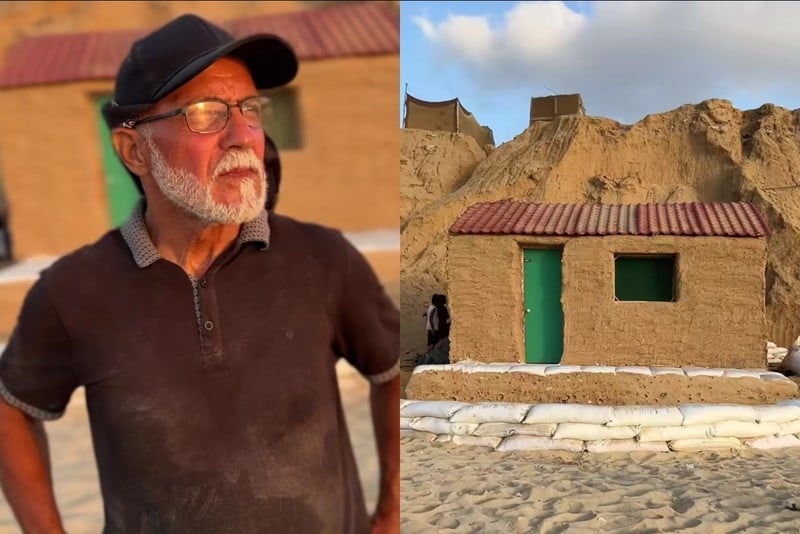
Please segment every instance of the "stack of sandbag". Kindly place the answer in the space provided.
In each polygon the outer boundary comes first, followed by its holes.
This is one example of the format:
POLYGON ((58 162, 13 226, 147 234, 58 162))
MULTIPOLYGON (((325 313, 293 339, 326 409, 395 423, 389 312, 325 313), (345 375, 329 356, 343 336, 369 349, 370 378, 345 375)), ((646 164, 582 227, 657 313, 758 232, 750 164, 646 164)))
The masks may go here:
POLYGON ((766 406, 688 404, 677 406, 605 406, 574 404, 543 404, 533 405, 499 402, 471 404, 452 401, 416 401, 402 400, 400 413, 401 437, 411 437, 440 442, 487 447, 497 451, 538 450, 562 450, 576 452, 618 452, 649 451, 658 452, 750 448, 762 449, 800 446, 800 399, 795 399, 766 406))

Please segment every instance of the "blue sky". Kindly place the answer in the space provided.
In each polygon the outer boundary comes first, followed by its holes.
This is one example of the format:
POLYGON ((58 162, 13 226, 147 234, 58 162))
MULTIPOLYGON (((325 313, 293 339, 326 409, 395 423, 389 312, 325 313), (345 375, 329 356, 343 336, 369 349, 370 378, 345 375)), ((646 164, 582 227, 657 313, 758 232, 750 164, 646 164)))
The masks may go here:
POLYGON ((587 113, 632 124, 648 114, 668 111, 687 103, 698 103, 709 98, 726 98, 740 109, 754 109, 767 102, 791 109, 800 108, 800 35, 792 21, 800 20, 800 5, 790 2, 454 2, 402 2, 401 7, 401 106, 406 85, 411 96, 433 101, 458 98, 480 123, 492 128, 498 146, 527 129, 531 97, 559 93, 581 93, 587 113))

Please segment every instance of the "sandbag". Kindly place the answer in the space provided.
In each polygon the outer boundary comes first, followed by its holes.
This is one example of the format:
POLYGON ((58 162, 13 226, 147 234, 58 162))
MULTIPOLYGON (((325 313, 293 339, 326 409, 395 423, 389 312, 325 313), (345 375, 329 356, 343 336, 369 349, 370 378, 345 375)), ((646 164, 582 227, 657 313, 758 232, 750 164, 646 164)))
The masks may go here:
POLYGON ((441 443, 447 443, 452 441, 453 435, 447 434, 443 434, 436 436, 436 438, 432 441, 436 442, 441 443))
POLYGON ((713 368, 691 367, 684 368, 685 376, 690 377, 706 376, 715 377, 720 377, 724 376, 725 370, 720 368, 713 368))
POLYGON ((636 438, 641 442, 667 442, 675 440, 690 439, 697 439, 712 438, 712 424, 699 424, 701 425, 677 426, 663 426, 642 428, 636 438))
POLYGON ((465 373, 505 373, 517 364, 499 363, 480 363, 478 364, 463 365, 459 370, 465 373))
POLYGON ((616 374, 620 374, 624 373, 631 374, 636 374, 648 376, 652 376, 652 370, 650 367, 640 366, 621 366, 616 368, 616 374))
POLYGON ((400 416, 412 418, 421 417, 434 417, 448 419, 454 415, 460 408, 471 405, 469 403, 454 401, 414 401, 401 409, 400 416))
POLYGON ((689 425, 709 423, 715 423, 725 421, 731 421, 756 422, 756 412, 753 406, 723 404, 715 405, 693 404, 685 404, 678 407, 684 417, 684 425, 689 425))
POLYGON ((651 370, 652 376, 667 375, 676 375, 685 376, 684 372, 681 368, 665 367, 652 367, 651 370))
POLYGON ((576 423, 597 424, 601 425, 605 424, 611 420, 612 412, 612 408, 608 406, 603 406, 580 404, 560 404, 544 403, 542 404, 534 405, 530 410, 523 423, 527 424, 542 423, 576 423))
POLYGON ((414 401, 407 399, 400 399, 400 408, 401 410, 406 406, 414 401))
POLYGON ((739 449, 743 447, 743 443, 739 439, 730 437, 715 437, 717 438, 693 439, 685 439, 670 441, 669 444, 670 449, 677 452, 682 451, 717 450, 726 449, 724 450, 735 449, 739 449))
POLYGON ((777 433, 778 436, 800 434, 800 420, 796 420, 783 423, 778 423, 779 429, 777 433))
POLYGON ((602 440, 586 441, 585 448, 587 452, 599 453, 647 451, 656 452, 669 452, 669 448, 666 442, 638 442, 633 439, 621 439, 617 440, 602 440))
POLYGON ((546 437, 515 435, 503 439, 496 449, 499 452, 517 451, 562 450, 572 452, 582 452, 584 447, 583 441, 579 440, 557 440, 546 437))
POLYGON ((590 373, 616 374, 617 368, 613 366, 581 366, 581 372, 590 373))
POLYGON ((425 432, 431 432, 438 435, 443 434, 451 434, 470 435, 478 426, 478 424, 458 423, 453 423, 449 420, 440 418, 430 417, 420 417, 412 420, 410 424, 412 429, 425 432))
POLYGON ((499 423, 481 423, 472 435, 481 436, 504 437, 512 435, 528 435, 549 437, 553 435, 557 426, 556 424, 521 424, 499 423))
POLYGON ((513 403, 481 403, 464 407, 457 411, 449 420, 454 423, 485 423, 489 422, 506 423, 519 423, 523 421, 532 405, 513 403))
POLYGON ((457 445, 463 445, 487 447, 494 449, 499 445, 502 439, 498 437, 478 436, 471 436, 453 435, 451 442, 457 445))
POLYGON ((452 371, 456 370, 456 365, 452 364, 432 364, 428 365, 419 365, 414 368, 412 374, 416 374, 431 371, 452 371))
POLYGON ((401 430, 406 429, 411 429, 410 423, 413 419, 414 418, 405 417, 401 417, 399 418, 400 422, 400 428, 401 430))
POLYGON ((411 429, 400 429, 400 438, 412 438, 421 439, 427 441, 433 441, 437 436, 436 434, 427 432, 423 432, 411 429))
POLYGON ((756 415, 756 421, 763 423, 771 422, 774 423, 782 423, 800 419, 800 406, 788 405, 774 405, 770 406, 763 406, 755 407, 756 415))
POLYGON ((567 373, 575 373, 581 371, 581 366, 577 365, 548 365, 545 371, 545 376, 567 373))
POLYGON ((756 449, 774 449, 779 448, 800 446, 800 439, 793 435, 785 435, 787 436, 773 437, 766 437, 749 439, 744 442, 746 446, 756 449))
POLYGON ((532 374, 541 376, 545 376, 546 369, 550 366, 546 364, 521 364, 519 365, 515 365, 510 368, 508 372, 519 373, 532 374))
POLYGON ((561 423, 557 427, 552 439, 574 439, 586 441, 604 440, 611 439, 630 439, 637 435, 640 429, 632 426, 614 427, 610 427, 602 425, 579 423, 561 423))
POLYGON ((683 422, 683 415, 677 407, 657 406, 617 406, 612 408, 611 420, 605 425, 610 426, 636 426, 645 427, 668 426, 680 426, 683 422))
POLYGON ((712 424, 712 436, 717 437, 752 438, 757 437, 773 436, 778 433, 780 429, 777 423, 763 423, 732 421, 724 421, 712 424))
POLYGON ((760 379, 760 375, 764 372, 760 370, 745 370, 733 369, 729 369, 724 372, 724 377, 735 378, 753 378, 760 379))

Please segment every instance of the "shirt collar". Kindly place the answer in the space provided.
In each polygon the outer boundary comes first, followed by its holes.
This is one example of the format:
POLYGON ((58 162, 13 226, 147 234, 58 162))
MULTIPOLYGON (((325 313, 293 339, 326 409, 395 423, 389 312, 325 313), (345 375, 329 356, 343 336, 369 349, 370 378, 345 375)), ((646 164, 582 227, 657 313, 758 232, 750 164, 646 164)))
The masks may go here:
MULTIPOLYGON (((141 198, 137 203, 130 216, 120 227, 120 231, 133 256, 138 267, 143 268, 162 258, 151 239, 144 221, 145 199, 141 198)), ((249 243, 260 243, 262 251, 269 247, 270 230, 267 211, 263 209, 256 218, 242 225, 237 240, 238 245, 249 243)))

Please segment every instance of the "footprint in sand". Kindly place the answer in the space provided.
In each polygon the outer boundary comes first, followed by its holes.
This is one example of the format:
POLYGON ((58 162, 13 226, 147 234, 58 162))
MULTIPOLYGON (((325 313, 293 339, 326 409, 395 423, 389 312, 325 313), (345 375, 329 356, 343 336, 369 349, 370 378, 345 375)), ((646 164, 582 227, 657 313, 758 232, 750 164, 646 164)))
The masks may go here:
POLYGON ((693 499, 683 498, 677 498, 679 499, 674 499, 670 505, 670 507, 678 513, 682 514, 686 512, 693 507, 695 503, 693 499))
POLYGON ((454 530, 459 528, 461 524, 459 520, 452 518, 444 518, 436 522, 437 529, 442 530, 454 530))

